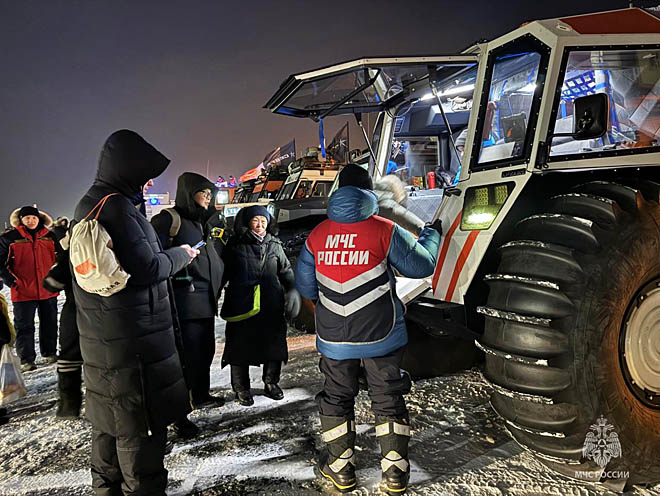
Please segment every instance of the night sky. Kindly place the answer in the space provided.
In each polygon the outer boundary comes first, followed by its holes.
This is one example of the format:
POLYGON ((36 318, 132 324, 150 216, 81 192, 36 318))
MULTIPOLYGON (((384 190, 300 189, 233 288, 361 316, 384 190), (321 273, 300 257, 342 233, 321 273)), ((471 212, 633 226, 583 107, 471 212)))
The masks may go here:
MULTIPOLYGON (((310 121, 274 115, 261 107, 289 74, 364 56, 393 55, 434 55, 458 52, 479 38, 492 39, 519 26, 524 21, 626 7, 628 2, 607 0, 578 2, 570 0, 516 2, 478 1, 242 1, 0 0, 0 168, 1 172, 0 219, 5 220, 14 208, 35 202, 52 215, 69 215, 94 178, 100 148, 109 133, 125 127, 137 131, 173 161, 152 191, 174 193, 176 178, 183 170, 204 173, 210 160, 210 176, 237 174, 257 165, 268 151, 296 137, 298 151, 317 142, 317 127, 310 121)), ((326 126, 328 140, 347 118, 328 119, 326 126)), ((365 147, 353 128, 350 147, 365 147)))

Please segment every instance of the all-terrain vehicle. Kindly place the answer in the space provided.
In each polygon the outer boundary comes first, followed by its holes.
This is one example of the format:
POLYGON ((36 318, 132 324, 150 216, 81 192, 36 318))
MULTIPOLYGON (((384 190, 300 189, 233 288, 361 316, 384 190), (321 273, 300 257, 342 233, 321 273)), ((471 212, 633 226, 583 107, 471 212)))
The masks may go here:
POLYGON ((274 210, 280 232, 280 237, 285 243, 293 236, 303 234, 305 238, 315 225, 325 218, 328 198, 341 164, 319 157, 319 151, 313 147, 307 150, 305 156, 298 159, 289 165, 289 174, 279 192, 274 204, 274 210))
MULTIPOLYGON (((369 166, 375 178, 401 169, 419 190, 432 184, 424 181, 429 161, 420 164, 408 159, 396 161, 394 136, 400 126, 408 126, 409 139, 436 142, 437 160, 430 164, 452 175, 454 164, 461 164, 451 185, 443 181, 444 195, 433 195, 433 216, 443 219, 444 232, 434 275, 427 280, 398 280, 398 293, 406 304, 408 322, 434 336, 461 333, 473 337, 485 355, 484 375, 493 385, 492 405, 515 440, 553 468, 569 477, 616 486, 660 482, 660 183, 660 20, 650 11, 631 9, 531 22, 493 41, 477 44, 459 55, 361 59, 290 76, 266 105, 274 112, 317 120, 329 115, 379 113, 372 141, 373 156, 369 166), (457 131, 466 125, 464 143, 457 131)), ((413 350, 414 362, 432 372, 456 350, 436 349, 428 343, 413 350)))

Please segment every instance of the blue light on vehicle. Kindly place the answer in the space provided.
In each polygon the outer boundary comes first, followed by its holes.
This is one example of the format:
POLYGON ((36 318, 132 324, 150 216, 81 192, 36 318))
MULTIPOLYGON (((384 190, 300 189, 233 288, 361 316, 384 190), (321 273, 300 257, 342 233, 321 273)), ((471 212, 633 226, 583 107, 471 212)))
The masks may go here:
POLYGON ((160 199, 154 197, 149 199, 149 203, 152 205, 156 205, 160 204, 160 199))

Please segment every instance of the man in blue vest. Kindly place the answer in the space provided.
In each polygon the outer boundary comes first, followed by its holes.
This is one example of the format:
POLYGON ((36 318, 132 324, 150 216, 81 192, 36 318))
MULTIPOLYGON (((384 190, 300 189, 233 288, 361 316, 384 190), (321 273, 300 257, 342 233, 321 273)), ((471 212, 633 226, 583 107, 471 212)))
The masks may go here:
POLYGON ((321 476, 330 480, 339 491, 346 492, 356 488, 354 445, 355 441, 354 399, 358 392, 358 378, 362 362, 365 370, 373 410, 376 416, 376 434, 381 446, 383 479, 389 494, 402 494, 406 489, 409 477, 408 444, 410 433, 408 414, 403 396, 410 391, 410 379, 400 368, 407 337, 403 305, 396 295, 394 268, 405 277, 420 278, 431 276, 434 271, 442 229, 439 221, 423 229, 418 240, 393 222, 378 216, 378 203, 368 171, 355 164, 349 164, 339 174, 339 189, 329 198, 328 219, 317 226, 309 236, 298 260, 296 275, 296 287, 303 296, 316 302, 317 347, 322 355, 319 366, 325 377, 324 389, 315 397, 319 406, 323 440, 327 443, 328 451, 322 455, 318 468, 321 476))

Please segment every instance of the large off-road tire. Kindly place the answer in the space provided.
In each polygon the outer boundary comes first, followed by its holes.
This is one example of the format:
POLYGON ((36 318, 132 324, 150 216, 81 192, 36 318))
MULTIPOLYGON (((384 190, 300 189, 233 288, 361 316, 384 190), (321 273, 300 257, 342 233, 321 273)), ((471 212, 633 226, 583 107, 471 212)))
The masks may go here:
POLYGON ((515 440, 554 469, 572 478, 605 482, 620 488, 624 485, 660 482, 660 281, 660 208, 658 204, 659 184, 640 181, 636 187, 601 181, 583 184, 547 200, 543 214, 526 217, 515 226, 513 240, 501 246, 498 272, 485 277, 490 289, 487 304, 478 311, 485 315, 485 330, 479 344, 486 353, 485 376, 496 388, 490 402, 515 440), (618 441, 622 452, 615 451, 618 441))

